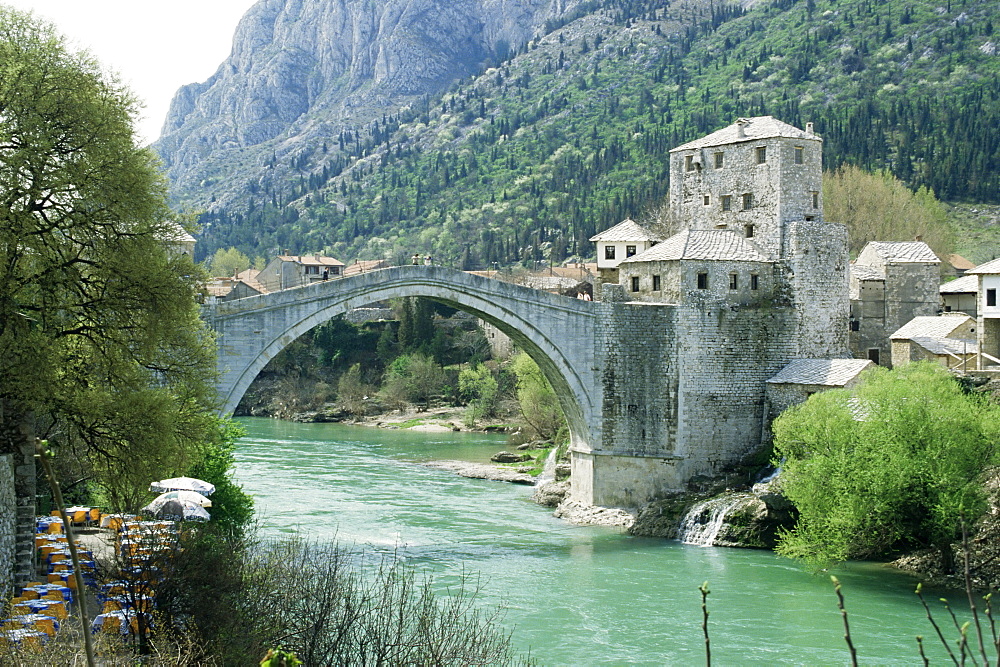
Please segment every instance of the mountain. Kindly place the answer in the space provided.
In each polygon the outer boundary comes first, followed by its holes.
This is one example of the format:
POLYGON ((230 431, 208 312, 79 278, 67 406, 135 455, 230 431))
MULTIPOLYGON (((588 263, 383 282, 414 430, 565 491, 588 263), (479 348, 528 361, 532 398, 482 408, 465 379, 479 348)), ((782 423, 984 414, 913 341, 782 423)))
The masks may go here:
POLYGON ((262 170, 272 168, 310 142, 331 141, 436 93, 457 80, 479 71, 486 62, 506 59, 512 44, 521 45, 547 20, 560 17, 576 4, 573 0, 343 0, 261 0, 249 10, 237 27, 231 55, 207 82, 185 86, 174 96, 161 138, 154 145, 165 161, 174 189, 193 205, 206 205, 213 196, 219 205, 245 199, 247 180, 260 180, 262 170))
MULTIPOLYGON (((269 1, 258 4, 241 25, 237 41, 233 56, 208 83, 179 92, 166 133, 157 146, 170 168, 175 198, 184 205, 204 208, 201 252, 234 245, 252 256, 286 248, 301 252, 325 251, 344 260, 425 253, 472 268, 515 262, 561 261, 565 256, 593 254, 587 237, 627 216, 640 216, 666 194, 668 149, 745 116, 770 114, 801 127, 809 120, 823 137, 826 168, 850 162, 871 169, 889 169, 913 187, 928 186, 944 199, 999 203, 1000 192, 1000 61, 994 36, 1000 3, 975 0, 942 4, 931 0, 781 0, 749 6, 661 0, 606 0, 569 6, 512 1, 492 6, 496 13, 472 39, 459 26, 448 39, 411 39, 408 43, 443 47, 438 62, 456 65, 451 75, 400 66, 396 76, 380 76, 378 67, 353 71, 345 57, 321 68, 319 56, 291 57, 319 39, 321 20, 340 14, 329 8, 303 21, 301 3, 269 1), (281 75, 269 74, 288 62, 308 62, 310 75, 281 75), (535 21, 518 23, 502 16, 516 6, 535 21), (279 103, 286 95, 299 101, 286 112, 279 103)), ((434 12, 412 13, 407 35, 440 35, 425 23, 434 12)), ((327 26, 324 41, 343 43, 348 23, 327 26)), ((458 3, 473 14, 484 5, 458 3)), ((334 6, 371 7, 358 0, 334 6)))

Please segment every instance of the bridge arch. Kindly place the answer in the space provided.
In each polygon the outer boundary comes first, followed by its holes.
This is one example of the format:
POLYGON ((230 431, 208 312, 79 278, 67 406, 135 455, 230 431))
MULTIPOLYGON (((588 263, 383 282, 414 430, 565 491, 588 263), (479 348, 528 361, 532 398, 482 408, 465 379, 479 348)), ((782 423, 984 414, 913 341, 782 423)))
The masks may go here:
POLYGON ((222 303, 206 308, 206 319, 217 333, 219 347, 220 397, 224 414, 232 412, 250 385, 270 359, 305 332, 349 310, 385 299, 414 296, 426 297, 470 313, 496 326, 532 357, 555 390, 568 423, 573 450, 584 451, 599 443, 599 434, 595 432, 601 409, 598 387, 595 383, 594 340, 596 304, 551 294, 442 267, 430 266, 401 266, 222 303))

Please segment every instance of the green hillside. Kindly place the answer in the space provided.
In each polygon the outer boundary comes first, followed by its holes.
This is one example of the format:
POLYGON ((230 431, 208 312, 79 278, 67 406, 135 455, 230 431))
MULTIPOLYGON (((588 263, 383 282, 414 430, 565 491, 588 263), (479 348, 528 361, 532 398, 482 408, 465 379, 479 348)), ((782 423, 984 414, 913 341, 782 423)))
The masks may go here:
POLYGON ((783 0, 744 11, 738 5, 610 1, 588 7, 565 25, 557 25, 502 64, 458 85, 440 98, 386 117, 361 131, 343 131, 319 145, 305 146, 292 163, 294 177, 251 182, 246 207, 203 214, 202 253, 233 245, 254 257, 285 249, 300 252, 324 251, 344 260, 410 256, 415 250, 469 268, 593 255, 588 237, 628 216, 642 216, 668 192, 668 149, 745 116, 772 115, 801 127, 810 120, 825 140, 825 166, 832 169, 844 162, 890 170, 914 188, 926 185, 947 201, 1000 203, 1000 60, 994 40, 994 23, 1000 23, 1000 3, 844 0, 783 0))

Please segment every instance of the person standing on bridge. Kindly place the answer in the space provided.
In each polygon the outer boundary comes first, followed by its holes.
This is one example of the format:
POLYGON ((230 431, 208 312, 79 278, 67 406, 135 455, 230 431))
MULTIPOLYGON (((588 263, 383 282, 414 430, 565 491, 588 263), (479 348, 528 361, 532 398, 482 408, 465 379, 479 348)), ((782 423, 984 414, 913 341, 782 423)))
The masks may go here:
POLYGON ((427 255, 424 260, 424 265, 428 266, 432 265, 432 257, 429 255, 427 255))
POLYGON ((412 265, 419 265, 420 261, 420 257, 419 253, 415 253, 412 258, 412 265))

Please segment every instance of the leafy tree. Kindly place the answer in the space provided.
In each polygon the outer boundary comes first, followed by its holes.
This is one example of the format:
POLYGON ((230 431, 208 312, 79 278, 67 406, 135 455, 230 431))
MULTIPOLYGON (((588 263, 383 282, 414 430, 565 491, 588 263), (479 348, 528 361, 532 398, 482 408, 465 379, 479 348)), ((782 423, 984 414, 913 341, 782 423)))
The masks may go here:
POLYGON ((231 474, 235 461, 234 452, 237 439, 245 434, 242 427, 227 419, 220 421, 219 427, 223 437, 206 450, 201 461, 188 470, 187 475, 212 483, 216 489, 211 498, 212 502, 211 514, 213 525, 225 534, 237 537, 242 536, 249 527, 254 515, 254 498, 243 492, 242 488, 233 481, 231 474))
POLYGON ((850 252, 855 255, 870 241, 912 241, 919 236, 942 258, 953 252, 953 231, 948 222, 945 208, 925 186, 914 192, 887 171, 871 173, 851 165, 845 165, 833 172, 825 172, 823 180, 824 218, 845 224, 848 228, 850 252))
POLYGON ((355 364, 339 378, 337 393, 340 404, 348 412, 355 415, 363 415, 365 411, 365 399, 374 393, 374 389, 363 381, 360 364, 355 364))
POLYGON ((959 535, 961 518, 971 523, 985 510, 984 471, 995 462, 1000 431, 1000 408, 979 395, 970 395, 941 367, 928 362, 910 364, 891 371, 880 368, 867 372, 854 390, 832 390, 811 396, 808 401, 784 412, 774 424, 775 465, 780 464, 783 491, 800 512, 796 527, 781 537, 778 552, 817 563, 881 556, 897 549, 933 546, 940 551, 944 567, 951 568, 951 544, 959 535))
POLYGON ((92 477, 110 503, 127 508, 143 501, 150 480, 182 472, 200 459, 199 448, 220 438, 210 406, 213 401, 214 346, 198 316, 195 294, 200 273, 184 253, 170 251, 179 229, 169 219, 164 183, 152 152, 137 147, 132 130, 137 104, 133 96, 86 54, 72 52, 50 26, 20 12, 0 7, 0 364, 0 451, 24 449, 32 431, 47 438, 54 448, 88 461, 92 477))
POLYGON ((221 277, 230 277, 251 267, 250 259, 246 255, 235 248, 231 248, 225 249, 219 248, 213 256, 209 266, 209 270, 212 276, 221 277))
POLYGON ((409 355, 402 355, 392 362, 386 372, 381 394, 394 408, 402 410, 407 402, 422 403, 426 408, 435 396, 439 394, 445 382, 445 375, 440 366, 431 358, 419 353, 409 355))
POLYGON ((461 396, 468 402, 468 408, 465 419, 468 426, 473 427, 481 420, 495 415, 499 393, 497 380, 490 368, 484 364, 478 363, 474 367, 462 369, 459 375, 459 388, 461 396))
POLYGON ((554 442, 562 428, 567 425, 554 390, 537 365, 526 353, 520 352, 512 359, 512 369, 516 376, 517 396, 521 414, 528 426, 542 439, 554 442))

